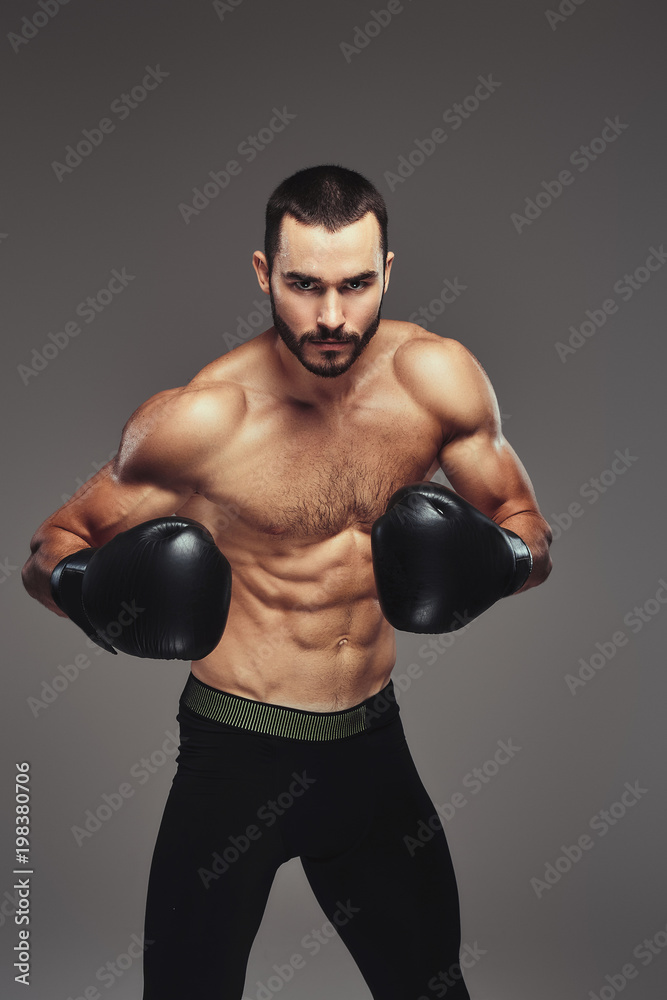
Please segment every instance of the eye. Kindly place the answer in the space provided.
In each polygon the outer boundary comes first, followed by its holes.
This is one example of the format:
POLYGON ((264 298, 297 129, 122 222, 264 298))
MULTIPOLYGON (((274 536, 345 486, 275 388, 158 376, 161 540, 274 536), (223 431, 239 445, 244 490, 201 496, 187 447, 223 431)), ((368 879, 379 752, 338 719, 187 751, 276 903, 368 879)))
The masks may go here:
MULTIPOLYGON (((309 280, 304 279, 292 282, 292 285, 296 290, 306 292, 316 290, 316 286, 315 283, 309 280)), ((360 291, 367 287, 370 282, 358 279, 354 279, 347 283, 348 288, 353 291, 360 291)))

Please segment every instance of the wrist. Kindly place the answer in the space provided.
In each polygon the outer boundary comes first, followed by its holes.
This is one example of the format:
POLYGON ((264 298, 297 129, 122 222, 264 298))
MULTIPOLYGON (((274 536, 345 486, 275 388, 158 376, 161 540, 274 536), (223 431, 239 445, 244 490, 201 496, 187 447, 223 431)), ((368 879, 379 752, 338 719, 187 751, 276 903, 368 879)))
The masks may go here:
POLYGON ((520 536, 509 529, 501 528, 507 537, 513 552, 515 561, 515 568, 512 580, 509 588, 505 596, 509 596, 515 593, 523 587, 527 581, 533 569, 533 557, 530 549, 520 536))
POLYGON ((96 550, 91 547, 81 549, 62 558, 53 569, 50 579, 51 594, 55 603, 69 615, 68 607, 76 608, 80 599, 83 574, 92 555, 96 550))
POLYGON ((82 600, 82 590, 84 573, 92 556, 97 552, 97 548, 88 547, 77 551, 61 559, 52 572, 50 580, 51 595, 55 604, 90 638, 104 649, 115 654, 116 650, 111 645, 98 631, 88 617, 82 600))

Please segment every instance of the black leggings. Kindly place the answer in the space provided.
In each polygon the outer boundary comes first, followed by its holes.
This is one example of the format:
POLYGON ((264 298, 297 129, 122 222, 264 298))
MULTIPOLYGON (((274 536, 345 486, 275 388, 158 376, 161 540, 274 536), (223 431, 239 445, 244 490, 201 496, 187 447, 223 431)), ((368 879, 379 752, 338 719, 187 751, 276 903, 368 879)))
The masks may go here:
POLYGON ((448 845, 433 804, 415 768, 405 737, 391 680, 382 691, 349 710, 325 713, 278 707, 218 691, 190 675, 179 704, 180 744, 177 769, 166 804, 151 865, 146 908, 143 1000, 242 1000, 248 958, 278 866, 298 856, 317 900, 349 950, 375 1000, 470 1000, 459 966, 460 929, 458 891, 448 845), (425 823, 434 836, 417 839, 425 823))

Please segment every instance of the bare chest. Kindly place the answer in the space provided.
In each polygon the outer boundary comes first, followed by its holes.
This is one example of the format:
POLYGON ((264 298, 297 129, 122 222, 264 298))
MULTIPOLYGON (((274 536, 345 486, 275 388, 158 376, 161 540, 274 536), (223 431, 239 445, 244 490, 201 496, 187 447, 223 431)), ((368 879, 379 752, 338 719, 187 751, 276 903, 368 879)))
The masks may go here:
POLYGON ((403 484, 430 478, 436 467, 441 432, 434 419, 416 407, 367 408, 331 419, 306 414, 272 413, 250 420, 237 440, 224 449, 219 466, 210 468, 205 496, 229 511, 248 529, 271 536, 285 538, 331 537, 352 527, 368 531, 375 520, 385 511, 389 497, 403 484))

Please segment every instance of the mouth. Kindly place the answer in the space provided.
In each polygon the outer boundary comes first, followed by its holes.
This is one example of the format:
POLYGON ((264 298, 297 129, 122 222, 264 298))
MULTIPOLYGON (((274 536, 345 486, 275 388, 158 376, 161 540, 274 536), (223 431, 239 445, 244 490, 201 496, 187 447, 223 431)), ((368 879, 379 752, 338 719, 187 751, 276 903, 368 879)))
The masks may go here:
POLYGON ((314 340, 310 342, 314 344, 314 345, 329 348, 341 348, 346 346, 351 342, 348 340, 341 341, 339 340, 314 340))

